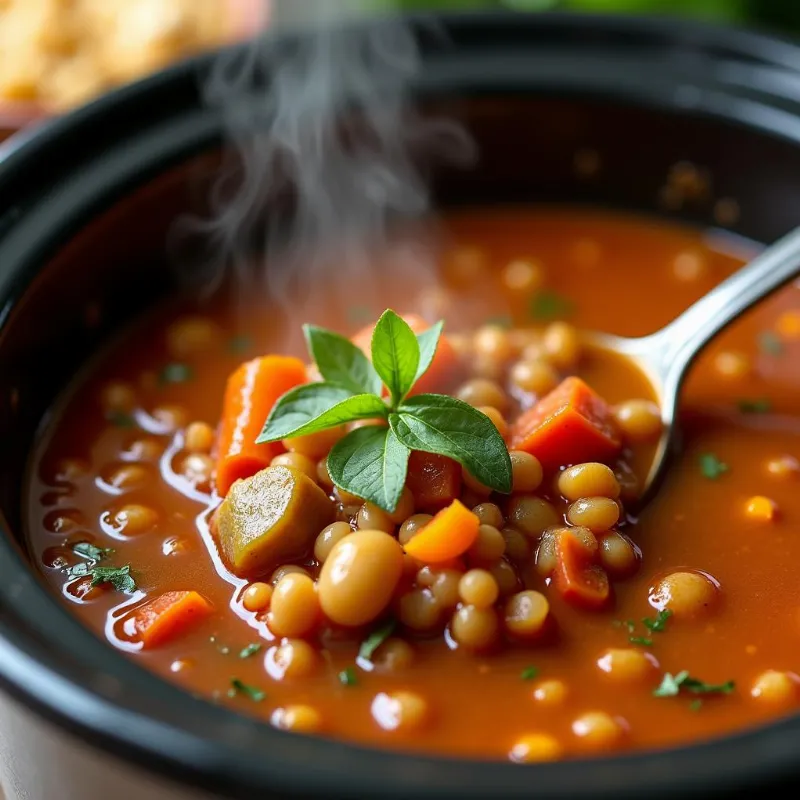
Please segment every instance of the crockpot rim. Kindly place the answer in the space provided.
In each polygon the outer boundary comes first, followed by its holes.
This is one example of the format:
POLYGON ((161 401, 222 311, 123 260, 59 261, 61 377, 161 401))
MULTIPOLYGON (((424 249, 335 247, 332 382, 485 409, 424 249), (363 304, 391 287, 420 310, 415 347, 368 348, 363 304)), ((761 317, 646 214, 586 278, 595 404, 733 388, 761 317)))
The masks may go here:
MULTIPOLYGON (((108 647, 60 606, 33 572, 2 521, 0 541, 0 683, 17 699, 58 725, 103 749, 166 776, 234 798, 269 789, 289 795, 319 792, 327 796, 444 796, 456 792, 465 797, 482 797, 490 787, 503 787, 507 797, 529 796, 533 770, 541 795, 558 796, 661 794, 737 787, 741 782, 789 773, 796 753, 787 743, 800 735, 800 716, 707 742, 673 749, 632 753, 608 759, 561 763, 529 767, 497 762, 468 761, 370 749, 338 741, 294 736, 191 697, 108 647), (19 597, 29 593, 78 644, 75 665, 57 657, 35 633, 25 628, 32 618, 19 610, 19 597), (144 716, 131 702, 123 703, 119 686, 81 681, 81 665, 108 664, 110 674, 130 681, 148 702, 138 708, 164 703, 160 715, 144 716), (189 719, 215 729, 215 738, 189 731, 189 719), (269 751, 278 754, 294 751, 292 758, 258 758, 269 751), (300 769, 318 756, 319 769, 300 769), (621 785, 615 772, 636 777, 621 785)), ((610 35, 647 35, 675 43, 721 51, 725 59, 739 55, 747 64, 800 72, 800 48, 787 41, 752 32, 668 19, 547 14, 537 16, 534 25, 561 31, 597 30, 610 35)), ((143 103, 153 93, 193 84, 212 59, 204 55, 108 95, 62 119, 52 121, 0 149, 0 196, 38 154, 56 148, 64 136, 88 127, 131 102, 143 103)), ((0 326, 42 263, 30 254, 0 279, 0 326)), ((22 208, 8 207, 0 220, 0 259, 8 252, 20 258, 19 241, 11 228, 28 226, 40 210, 38 203, 22 208)), ((442 15, 450 32, 476 34, 488 23, 507 26, 511 14, 442 15)), ((150 153, 149 169, 114 184, 119 195, 168 164, 150 153)), ((217 117, 204 112, 194 118, 205 125, 205 150, 213 140, 217 117)), ((42 237, 39 254, 65 239, 60 236, 42 237)), ((151 144, 158 149, 160 122, 155 122, 151 144)), ((758 100, 770 104, 770 92, 758 100)))

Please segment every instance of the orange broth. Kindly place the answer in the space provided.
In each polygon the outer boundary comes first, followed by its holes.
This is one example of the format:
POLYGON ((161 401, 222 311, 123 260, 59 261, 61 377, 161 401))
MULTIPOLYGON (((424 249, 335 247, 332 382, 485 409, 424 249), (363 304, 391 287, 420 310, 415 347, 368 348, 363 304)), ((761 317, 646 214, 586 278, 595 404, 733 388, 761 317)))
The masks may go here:
MULTIPOLYGON (((680 420, 685 446, 657 497, 635 519, 628 514, 622 529, 642 551, 636 574, 613 582, 614 604, 602 612, 572 608, 529 571, 520 570, 522 582, 547 593, 557 635, 480 654, 449 647, 439 630, 426 636, 410 636, 416 657, 408 668, 393 672, 357 670, 357 685, 343 685, 339 672, 354 665, 359 642, 341 631, 325 632, 314 643, 320 654, 319 666, 310 676, 279 680, 269 675, 269 629, 241 607, 242 580, 231 575, 219 559, 207 525, 209 500, 191 490, 172 467, 180 460, 182 426, 195 419, 217 426, 226 378, 243 359, 267 352, 286 352, 287 333, 265 314, 242 320, 222 304, 198 310, 170 305, 120 339, 72 388, 55 410, 32 461, 26 504, 31 551, 45 579, 81 621, 146 668, 192 692, 269 721, 279 706, 303 703, 319 712, 321 734, 377 746, 477 758, 506 759, 519 739, 533 733, 551 736, 564 757, 617 749, 664 747, 695 742, 794 712, 800 700, 793 671, 800 670, 800 585, 798 581, 800 501, 800 370, 800 288, 792 284, 726 331, 697 362, 684 393, 680 420), (167 591, 195 589, 214 605, 213 615, 159 647, 139 649, 122 635, 118 620, 127 607, 167 591), (639 620, 656 617, 647 597, 656 580, 679 567, 703 571, 719 583, 714 606, 690 619, 669 618, 663 631, 650 634, 639 620), (115 549, 108 562, 130 565, 140 593, 130 596, 100 586, 81 599, 64 568, 79 561, 69 547, 80 540, 115 549), (383 731, 370 710, 376 693, 410 689, 427 700, 427 723, 412 730, 383 731), (607 648, 636 648, 658 665, 643 682, 618 680, 597 666, 607 648), (191 313, 213 322, 213 335, 200 351, 183 357, 169 350, 170 327, 191 313), (736 682, 730 694, 657 697, 652 694, 665 674, 685 671, 708 683, 736 682), (157 512, 157 524, 137 537, 115 535, 108 516, 121 503, 139 503, 157 512), (575 733, 574 721, 591 710, 605 712, 618 723, 621 735, 608 745, 594 747, 575 733), (106 418, 100 398, 112 380, 134 387, 137 406, 130 416, 106 418), (106 482, 123 463, 141 464, 140 485, 118 490, 106 482), (534 696, 542 680, 560 680, 568 691, 561 701, 548 706, 534 696), (754 691, 754 683, 765 670, 785 671, 786 692, 754 691), (764 521, 747 515, 746 504, 753 495, 774 501, 774 519, 764 521), (175 361, 192 370, 185 382, 159 382, 159 371, 175 361), (729 469, 715 478, 705 476, 698 459, 712 454, 729 469), (267 694, 260 702, 241 692, 228 697, 232 677, 267 694), (178 428, 158 424, 149 412, 176 406, 178 428), (249 642, 263 645, 253 656, 239 657, 249 642), (629 637, 652 639, 651 646, 630 644, 629 637), (150 454, 131 445, 148 440, 150 454)), ((749 249, 735 240, 662 222, 576 210, 499 210, 460 213, 447 220, 453 250, 442 258, 440 281, 431 298, 443 310, 447 332, 467 331, 501 315, 518 327, 546 324, 529 316, 533 295, 568 301, 570 324, 632 336, 655 331, 740 266, 749 249), (504 285, 504 268, 515 259, 529 259, 542 274, 542 287, 524 291, 504 285), (458 279, 464 253, 470 253, 467 286, 458 279)), ((414 312, 424 305, 417 288, 387 275, 373 305, 330 308, 311 319, 291 319, 292 330, 310 321, 351 334, 387 307, 414 312)), ((615 362, 588 357, 575 370, 611 404, 648 394, 642 376, 615 362)), ((652 449, 637 451, 634 468, 641 476, 652 449)), ((289 352, 305 357, 299 336, 292 336, 289 352)))

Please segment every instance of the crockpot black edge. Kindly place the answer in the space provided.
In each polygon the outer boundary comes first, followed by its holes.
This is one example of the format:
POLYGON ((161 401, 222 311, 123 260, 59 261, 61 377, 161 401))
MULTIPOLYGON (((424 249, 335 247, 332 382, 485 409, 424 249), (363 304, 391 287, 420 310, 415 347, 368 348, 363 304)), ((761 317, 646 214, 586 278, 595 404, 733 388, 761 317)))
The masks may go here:
MULTIPOLYGON (((800 718, 690 748, 601 760, 530 767, 412 756, 287 734, 192 697, 143 670, 91 634, 48 594, 6 532, 0 539, 0 682, 9 693, 53 722, 103 749, 174 779, 234 798, 293 796, 348 797, 630 797, 702 794, 760 787, 797 774, 800 749, 800 718)), ((423 25, 427 61, 420 89, 434 94, 532 90, 623 98, 634 104, 708 115, 766 130, 800 144, 800 50, 790 43, 743 32, 697 26, 681 22, 597 17, 476 15, 444 19, 451 49, 438 50, 423 25), (587 74, 586 63, 594 59, 596 68, 587 74)), ((96 213, 150 176, 219 141, 220 119, 214 111, 201 109, 196 80, 210 62, 203 57, 123 89, 4 147, 0 167, 0 306, 3 319, 49 255, 96 213)))

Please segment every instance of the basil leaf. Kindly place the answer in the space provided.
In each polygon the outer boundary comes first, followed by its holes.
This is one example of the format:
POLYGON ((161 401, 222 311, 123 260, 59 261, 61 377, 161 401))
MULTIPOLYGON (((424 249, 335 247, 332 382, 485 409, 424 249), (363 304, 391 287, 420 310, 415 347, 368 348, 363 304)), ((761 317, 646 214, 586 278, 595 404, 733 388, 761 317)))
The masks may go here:
POLYGON ((386 406, 380 398, 372 394, 353 395, 349 388, 327 383, 313 383, 297 387, 284 394, 278 401, 266 421, 256 443, 270 442, 293 436, 303 435, 337 426, 350 421, 385 416, 387 412, 386 406))
POLYGON ((447 456, 457 461, 470 472, 472 476, 486 486, 503 493, 510 493, 512 486, 511 464, 507 448, 495 425, 486 415, 464 402, 448 396, 432 394, 422 394, 405 400, 397 412, 389 415, 389 422, 398 439, 408 448, 447 456))
POLYGON ((415 384, 429 368, 432 362, 436 352, 443 327, 443 321, 439 322, 416 336, 419 347, 419 362, 413 384, 415 384))
POLYGON ((353 394, 369 393, 381 396, 382 382, 366 355, 348 339, 338 334, 320 327, 305 324, 303 328, 309 352, 324 380, 348 388, 353 394))
POLYGON ((390 428, 379 426, 366 426, 353 431, 335 445, 329 454, 327 462, 330 477, 337 486, 371 502, 390 513, 395 510, 405 484, 408 460, 410 453, 408 448, 400 442, 390 428))
POLYGON ((420 347, 415 334, 404 320, 391 310, 386 310, 381 316, 374 330, 371 344, 372 364, 391 394, 392 403, 395 407, 412 387, 416 378, 420 359, 420 347))

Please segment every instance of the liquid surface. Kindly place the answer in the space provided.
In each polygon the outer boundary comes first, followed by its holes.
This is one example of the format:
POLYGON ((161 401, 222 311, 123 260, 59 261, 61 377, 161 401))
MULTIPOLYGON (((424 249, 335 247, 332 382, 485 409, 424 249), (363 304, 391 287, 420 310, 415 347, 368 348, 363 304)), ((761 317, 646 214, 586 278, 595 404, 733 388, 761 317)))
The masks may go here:
MULTIPOLYGON (((351 334, 389 306, 447 320, 447 331, 471 330, 491 319, 523 328, 543 324, 554 314, 578 327, 631 336, 655 331, 738 267, 746 254, 723 239, 648 221, 581 212, 531 211, 462 214, 448 221, 454 250, 441 261, 441 284, 432 290, 387 275, 369 296, 351 291, 349 303, 329 303, 321 314, 310 303, 283 327, 267 314, 242 320, 223 307, 201 311, 212 333, 197 352, 176 352, 175 326, 194 310, 168 308, 128 335, 71 392, 54 417, 33 460, 27 502, 31 551, 50 585, 90 628, 145 666, 185 688, 267 720, 285 704, 305 704, 320 712, 323 734, 375 745, 504 760, 531 733, 552 737, 565 757, 620 748, 660 747, 708 738, 792 712, 800 699, 793 670, 799 669, 800 585, 796 578, 800 541, 792 532, 800 516, 800 421, 792 415, 800 405, 800 288, 789 286, 723 334, 696 364, 685 390, 680 420, 685 446, 658 496, 637 519, 626 519, 621 529, 642 551, 634 576, 614 582, 614 604, 607 610, 589 613, 547 593, 559 635, 546 641, 481 655, 447 647, 441 635, 414 638, 414 663, 399 672, 358 669, 356 685, 344 685, 339 673, 354 666, 358 646, 346 637, 326 636, 317 668, 310 676, 276 680, 269 629, 241 606, 243 580, 232 577, 219 559, 207 526, 209 499, 183 477, 183 430, 189 421, 218 422, 226 378, 243 359, 267 352, 303 354, 302 341, 291 333, 308 321, 351 334), (215 612, 187 633, 158 647, 144 650, 127 636, 121 618, 145 599, 172 590, 195 589, 213 604, 215 612), (660 631, 650 632, 641 619, 658 619, 652 589, 667 574, 687 570, 707 575, 717 587, 707 607, 687 616, 673 615, 660 631), (98 587, 85 596, 86 581, 66 578, 65 569, 80 561, 71 546, 83 541, 114 550, 108 563, 130 565, 139 590, 133 596, 98 587), (377 693, 410 690, 426 698, 428 723, 412 731, 381 729, 372 706, 377 693), (654 669, 643 681, 622 678, 602 662, 610 647, 645 652, 654 669), (695 695, 685 687, 673 696, 653 696, 665 675, 684 672, 708 684, 735 683, 730 692, 695 695), (153 524, 136 537, 121 533, 113 518, 123 504, 139 504, 154 512, 153 524), (594 747, 580 731, 585 714, 605 712, 622 734, 594 747), (106 414, 103 397, 114 381, 134 388, 137 404, 132 414, 106 414), (535 292, 507 286, 509 263, 522 259, 533 264, 543 283, 535 292), (114 485, 126 463, 142 466, 132 487, 114 485), (545 681, 558 681, 566 691, 549 705, 542 688, 545 681), (266 693, 263 701, 242 690, 229 697, 232 678, 266 693), (747 506, 755 496, 770 500, 768 518, 747 506), (250 643, 262 648, 241 658, 250 643)), ((612 405, 647 393, 638 376, 589 357, 575 370, 612 405)), ((541 578, 521 571, 524 584, 541 589, 541 578)))

